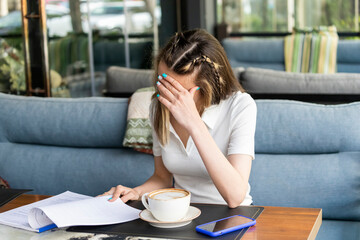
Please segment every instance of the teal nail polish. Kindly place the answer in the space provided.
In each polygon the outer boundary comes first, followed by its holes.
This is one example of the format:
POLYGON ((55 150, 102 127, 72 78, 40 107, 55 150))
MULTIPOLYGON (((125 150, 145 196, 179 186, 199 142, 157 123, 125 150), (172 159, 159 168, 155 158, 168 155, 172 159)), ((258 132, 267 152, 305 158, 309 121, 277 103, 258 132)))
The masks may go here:
POLYGON ((158 85, 162 84, 158 81, 155 83, 158 85))
POLYGON ((158 97, 161 95, 157 94, 157 98, 158 97))
POLYGON ((199 87, 195 90, 199 90, 201 88, 199 87))
POLYGON ((163 73, 162 75, 165 79, 167 76, 167 74, 163 73))
POLYGON ((113 199, 111 198, 107 199, 109 200, 113 199))

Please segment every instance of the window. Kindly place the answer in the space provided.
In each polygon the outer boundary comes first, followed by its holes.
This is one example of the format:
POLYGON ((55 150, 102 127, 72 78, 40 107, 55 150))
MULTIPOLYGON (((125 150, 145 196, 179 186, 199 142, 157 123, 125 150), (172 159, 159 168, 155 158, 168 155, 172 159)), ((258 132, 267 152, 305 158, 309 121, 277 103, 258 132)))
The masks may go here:
POLYGON ((231 33, 255 33, 264 32, 283 33, 290 32, 295 27, 303 28, 310 27, 336 25, 338 32, 348 32, 358 33, 360 21, 359 16, 360 7, 359 0, 217 0, 218 23, 224 22, 228 24, 228 31, 231 33))
POLYGON ((22 27, 20 7, 20 0, 15 0, 11 1, 2 1, 0 11, 0 92, 18 94, 24 94, 26 89, 25 78, 25 74, 22 32, 22 27))
POLYGON ((144 0, 115 0, 109 1, 101 0, 73 0, 51 1, 46 2, 47 16, 47 25, 49 44, 49 64, 51 71, 52 97, 75 97, 102 96, 105 85, 106 71, 110 66, 126 66, 139 69, 150 68, 154 46, 154 21, 159 25, 161 15, 160 2, 156 0, 156 6, 152 10, 150 1, 144 0), (60 14, 50 17, 49 13, 50 9, 59 11, 63 9, 64 14, 60 14), (90 40, 92 48, 90 53, 88 46, 90 40), (88 18, 88 6, 90 14, 88 18))
POLYGON ((295 8, 296 9, 295 20, 296 26, 301 28, 306 27, 316 26, 323 25, 335 25, 339 32, 359 32, 359 0, 316 0, 318 1, 310 0, 297 0, 295 8))

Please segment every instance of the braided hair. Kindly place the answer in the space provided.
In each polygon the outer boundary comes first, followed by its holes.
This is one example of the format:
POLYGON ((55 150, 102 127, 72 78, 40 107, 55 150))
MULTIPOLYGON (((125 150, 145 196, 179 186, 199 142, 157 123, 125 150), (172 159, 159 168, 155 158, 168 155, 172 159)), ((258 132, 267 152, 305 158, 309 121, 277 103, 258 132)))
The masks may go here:
POLYGON ((191 64, 195 66, 199 64, 200 63, 208 63, 211 68, 216 79, 217 86, 220 90, 221 86, 221 77, 218 70, 219 66, 220 65, 214 62, 208 57, 204 55, 201 55, 201 56, 194 59, 191 64))

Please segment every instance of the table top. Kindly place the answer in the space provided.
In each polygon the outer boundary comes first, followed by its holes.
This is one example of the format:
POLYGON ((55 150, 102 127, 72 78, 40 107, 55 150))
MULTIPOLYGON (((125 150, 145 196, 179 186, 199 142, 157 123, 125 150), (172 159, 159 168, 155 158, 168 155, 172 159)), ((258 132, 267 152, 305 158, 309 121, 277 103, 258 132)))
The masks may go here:
MULTIPOLYGON (((315 239, 322 222, 322 209, 302 208, 276 207, 264 206, 264 211, 258 218, 255 226, 251 227, 243 237, 242 240, 250 240, 275 239, 279 240, 284 239, 315 239)), ((0 208, 0 213, 47 198, 50 196, 25 194, 13 200, 0 208)), ((3 233, 10 234, 14 234, 19 237, 22 234, 27 235, 57 234, 65 239, 69 239, 75 237, 80 237, 84 236, 84 233, 78 233, 80 234, 65 232, 64 230, 45 233, 30 233, 27 231, 18 229, 11 231, 11 227, 1 225, 0 232, 3 237, 3 233)), ((95 234, 85 234, 90 240, 95 234)))

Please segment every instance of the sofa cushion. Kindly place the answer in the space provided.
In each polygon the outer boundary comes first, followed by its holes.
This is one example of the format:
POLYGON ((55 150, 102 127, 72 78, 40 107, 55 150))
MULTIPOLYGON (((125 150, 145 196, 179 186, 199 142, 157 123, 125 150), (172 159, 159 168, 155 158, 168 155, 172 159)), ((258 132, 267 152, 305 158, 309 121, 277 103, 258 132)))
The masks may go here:
POLYGON ((284 67, 284 39, 279 39, 253 40, 241 40, 234 38, 227 38, 222 41, 222 44, 230 61, 232 67, 238 67, 243 66, 238 62, 259 63, 269 63, 267 64, 281 63, 284 67))
POLYGON ((251 93, 260 93, 283 94, 360 94, 360 74, 343 73, 329 74, 299 73, 294 73, 257 68, 249 68, 240 75, 240 82, 245 89, 246 90, 251 93))
POLYGON ((106 74, 106 91, 109 93, 134 93, 137 89, 152 86, 152 82, 154 77, 154 70, 132 69, 120 67, 113 66, 108 68, 106 74))
POLYGON ((0 94, 0 142, 5 142, 35 144, 76 147, 122 147, 122 142, 126 127, 126 120, 128 105, 128 99, 98 98, 66 99, 54 98, 23 97, 0 94))
POLYGON ((232 68, 234 75, 236 78, 236 79, 240 79, 240 77, 243 71, 244 73, 245 69, 246 68, 240 67, 236 67, 232 68))
POLYGON ((251 192, 255 205, 295 207, 318 208, 323 208, 323 219, 360 220, 360 152, 344 152, 342 153, 316 154, 256 154, 253 162, 250 180, 251 192))
POLYGON ((256 155, 253 164, 250 182, 252 188, 251 193, 256 205, 266 205, 323 208, 324 218, 335 219, 360 220, 360 120, 360 102, 338 105, 324 105, 285 100, 257 100, 257 127, 255 135, 255 149, 256 155))
POLYGON ((257 127, 255 135, 255 140, 256 144, 255 149, 256 153, 283 154, 322 154, 344 152, 356 152, 360 151, 360 115, 360 102, 356 102, 348 104, 328 105, 314 104, 288 100, 257 100, 258 113, 257 118, 257 127))
MULTIPOLYGON (((245 40, 241 38, 227 38, 222 41, 222 43, 232 67, 254 67, 278 70, 285 70, 284 57, 284 38, 276 39, 257 39, 245 40)), ((339 40, 337 51, 337 72, 360 73, 359 63, 360 65, 360 55, 358 54, 360 50, 360 41, 356 40, 339 40)))
POLYGON ((124 139, 123 144, 126 147, 131 147, 138 151, 146 153, 152 154, 152 148, 153 144, 152 135, 152 130, 150 121, 149 117, 150 113, 151 98, 155 91, 154 87, 148 87, 139 89, 131 96, 128 109, 127 121, 127 125, 124 139))
POLYGON ((10 182, 12 188, 33 189, 32 194, 38 194, 53 195, 61 193, 67 190, 93 196, 100 194, 119 184, 129 187, 135 187, 142 184, 153 174, 154 168, 153 156, 137 152, 132 149, 126 148, 91 148, 44 146, 32 144, 0 143, 0 172, 2 176, 10 182))
POLYGON ((360 238, 360 222, 352 221, 339 221, 327 220, 323 220, 320 229, 316 238, 316 240, 359 240, 360 238))
POLYGON ((360 49, 360 44, 359 40, 343 40, 338 42, 338 50, 337 55, 338 63, 342 63, 345 64, 349 63, 357 64, 358 69, 359 68, 360 60, 360 53, 359 55, 360 49))

